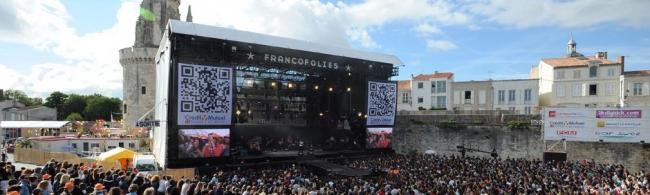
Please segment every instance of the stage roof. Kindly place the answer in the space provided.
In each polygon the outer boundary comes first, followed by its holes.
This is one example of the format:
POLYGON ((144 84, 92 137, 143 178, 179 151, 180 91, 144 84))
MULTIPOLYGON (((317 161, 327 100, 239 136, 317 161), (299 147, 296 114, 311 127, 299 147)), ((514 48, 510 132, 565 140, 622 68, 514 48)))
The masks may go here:
POLYGON ((242 42, 299 50, 332 55, 385 63, 396 65, 404 65, 402 61, 398 58, 396 56, 378 53, 367 52, 341 47, 331 46, 305 41, 257 33, 226 28, 193 23, 185 22, 177 20, 170 20, 169 25, 172 33, 176 33, 190 35, 242 42))
POLYGON ((0 128, 60 128, 70 122, 68 121, 0 121, 0 128))

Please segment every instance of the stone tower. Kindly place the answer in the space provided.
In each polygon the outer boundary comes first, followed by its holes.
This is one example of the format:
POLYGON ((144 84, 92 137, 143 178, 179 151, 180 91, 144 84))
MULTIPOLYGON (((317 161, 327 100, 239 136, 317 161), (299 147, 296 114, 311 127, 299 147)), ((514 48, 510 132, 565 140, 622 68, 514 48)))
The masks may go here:
POLYGON ((152 114, 144 115, 154 107, 156 80, 155 75, 156 73, 154 61, 159 44, 169 19, 174 19, 178 20, 180 16, 179 10, 180 0, 143 0, 140 6, 140 13, 136 25, 135 41, 133 46, 119 50, 119 59, 123 69, 123 121, 126 128, 135 127, 135 121, 144 116, 144 118, 151 118, 152 114))

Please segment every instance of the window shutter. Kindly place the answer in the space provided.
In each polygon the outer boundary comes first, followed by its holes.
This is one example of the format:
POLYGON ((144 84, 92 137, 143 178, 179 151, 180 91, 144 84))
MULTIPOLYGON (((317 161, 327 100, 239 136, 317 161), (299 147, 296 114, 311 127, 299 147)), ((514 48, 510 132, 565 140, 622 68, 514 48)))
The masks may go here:
POLYGON ((478 95, 479 97, 478 96, 479 100, 479 104, 486 104, 486 91, 484 90, 480 90, 478 95))
POLYGON ((582 86, 582 90, 583 88, 582 92, 582 96, 587 96, 588 92, 588 89, 587 84, 583 83, 582 86))
POLYGON ((454 104, 461 104, 460 100, 461 98, 461 91, 454 91, 454 104))
POLYGON ((642 95, 650 95, 650 82, 647 82, 643 84, 642 91, 642 95))
POLYGON ((470 102, 471 104, 475 104, 477 103, 476 100, 477 99, 476 96, 476 92, 475 90, 471 90, 470 102))

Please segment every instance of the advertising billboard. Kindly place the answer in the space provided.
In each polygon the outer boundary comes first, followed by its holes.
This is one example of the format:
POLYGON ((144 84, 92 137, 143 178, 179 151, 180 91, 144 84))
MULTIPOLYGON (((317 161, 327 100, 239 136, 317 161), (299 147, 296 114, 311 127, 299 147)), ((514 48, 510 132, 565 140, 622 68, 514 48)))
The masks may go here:
POLYGON ((232 68, 179 63, 178 92, 177 104, 178 108, 177 120, 179 125, 230 125, 232 112, 232 68))
POLYGON ((650 119, 646 116, 650 112, 650 108, 545 108, 543 112, 544 124, 544 140, 558 140, 596 142, 600 141, 605 142, 633 142, 650 141, 650 119))
POLYGON ((396 82, 392 82, 388 83, 384 82, 377 82, 369 81, 368 88, 368 111, 367 126, 393 126, 395 121, 397 102, 397 86, 396 82))

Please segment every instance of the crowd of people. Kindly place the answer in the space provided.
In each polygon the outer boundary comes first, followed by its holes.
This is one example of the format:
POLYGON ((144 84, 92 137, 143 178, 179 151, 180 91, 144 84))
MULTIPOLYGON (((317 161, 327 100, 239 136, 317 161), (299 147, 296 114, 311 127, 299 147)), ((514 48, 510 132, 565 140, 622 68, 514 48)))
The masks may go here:
POLYGON ((79 195, 91 194, 130 195, 153 195, 170 194, 174 195, 271 194, 307 194, 311 195, 324 194, 444 194, 650 194, 650 175, 643 172, 631 172, 621 165, 600 164, 587 161, 565 162, 546 162, 538 160, 506 159, 429 155, 402 155, 389 154, 364 158, 340 160, 336 162, 347 166, 371 170, 374 174, 362 177, 354 177, 323 174, 309 167, 289 163, 258 166, 242 166, 211 169, 193 178, 176 178, 160 175, 148 175, 128 170, 105 170, 101 168, 52 160, 43 166, 35 169, 16 169, 14 165, 7 163, 0 164, 4 169, 0 170, 0 178, 6 187, 6 193, 10 195, 48 195, 52 194, 79 195))

